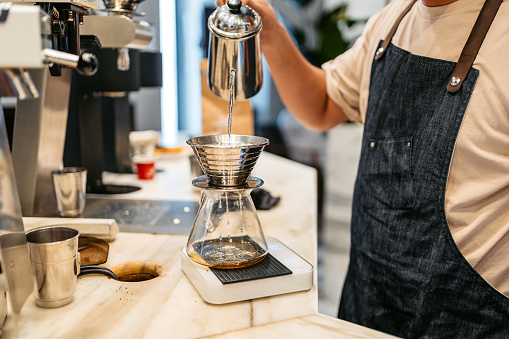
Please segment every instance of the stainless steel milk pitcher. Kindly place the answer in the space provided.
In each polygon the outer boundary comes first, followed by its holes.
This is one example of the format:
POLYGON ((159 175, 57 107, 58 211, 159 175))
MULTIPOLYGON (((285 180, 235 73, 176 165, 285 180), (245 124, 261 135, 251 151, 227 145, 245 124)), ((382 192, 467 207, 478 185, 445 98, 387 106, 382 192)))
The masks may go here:
POLYGON ((229 77, 231 69, 236 69, 234 92, 234 101, 240 101, 245 100, 257 94, 261 87, 263 78, 260 42, 259 34, 262 27, 261 17, 251 7, 242 4, 241 0, 229 0, 226 5, 216 9, 208 19, 208 26, 210 30, 208 65, 208 85, 212 92, 219 97, 226 100, 230 99, 229 77))

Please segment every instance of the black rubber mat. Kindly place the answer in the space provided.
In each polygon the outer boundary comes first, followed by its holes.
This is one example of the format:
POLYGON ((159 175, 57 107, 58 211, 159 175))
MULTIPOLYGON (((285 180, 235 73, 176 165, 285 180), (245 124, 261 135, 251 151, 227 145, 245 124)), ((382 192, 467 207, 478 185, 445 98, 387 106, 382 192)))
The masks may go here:
POLYGON ((269 253, 262 261, 250 266, 233 269, 223 269, 211 268, 211 270, 221 282, 222 284, 226 284, 260 279, 273 277, 292 274, 293 272, 284 265, 269 253))

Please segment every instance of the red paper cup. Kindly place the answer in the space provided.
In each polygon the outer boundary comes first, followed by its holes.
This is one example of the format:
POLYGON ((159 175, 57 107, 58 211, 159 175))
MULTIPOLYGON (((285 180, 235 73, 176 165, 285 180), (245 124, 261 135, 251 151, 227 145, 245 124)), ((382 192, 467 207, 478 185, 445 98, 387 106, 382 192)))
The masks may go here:
POLYGON ((151 157, 135 156, 132 161, 136 164, 137 174, 139 179, 147 180, 148 179, 153 179, 155 175, 156 171, 155 164, 155 158, 151 157))

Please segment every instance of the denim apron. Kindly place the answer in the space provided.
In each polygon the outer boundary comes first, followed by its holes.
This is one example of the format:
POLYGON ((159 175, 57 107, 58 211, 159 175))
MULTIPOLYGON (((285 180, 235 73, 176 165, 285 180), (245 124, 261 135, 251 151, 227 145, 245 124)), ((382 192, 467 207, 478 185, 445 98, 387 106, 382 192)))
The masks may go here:
MULTIPOLYGON (((459 251, 450 232, 445 213, 445 193, 450 163, 459 129, 477 79, 479 72, 471 66, 502 0, 487 0, 457 63, 414 55, 397 47, 390 42, 399 23, 415 2, 409 0, 409 6, 401 15, 386 39, 381 42, 372 66, 370 88, 359 168, 355 186, 352 213, 350 262, 339 309, 340 318, 401 337, 410 338, 509 338, 509 300, 489 285, 471 266, 459 251)), ((489 114, 489 112, 472 112, 472 114, 489 114)))

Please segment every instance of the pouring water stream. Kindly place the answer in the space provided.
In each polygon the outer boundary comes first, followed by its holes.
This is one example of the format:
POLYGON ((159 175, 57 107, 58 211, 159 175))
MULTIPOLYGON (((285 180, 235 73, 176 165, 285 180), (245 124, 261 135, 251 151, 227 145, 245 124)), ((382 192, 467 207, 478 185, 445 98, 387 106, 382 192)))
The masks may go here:
POLYGON ((229 104, 228 125, 228 143, 230 143, 231 128, 232 118, 232 110, 234 99, 234 90, 235 80, 236 70, 231 68, 230 73, 230 97, 229 104))

